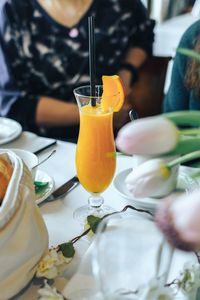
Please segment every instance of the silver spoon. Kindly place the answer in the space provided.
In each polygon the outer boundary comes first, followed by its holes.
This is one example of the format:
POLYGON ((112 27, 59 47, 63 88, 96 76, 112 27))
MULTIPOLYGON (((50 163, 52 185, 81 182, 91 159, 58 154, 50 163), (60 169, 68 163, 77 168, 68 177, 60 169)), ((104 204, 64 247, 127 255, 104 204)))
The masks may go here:
POLYGON ((46 158, 41 161, 36 165, 33 167, 31 168, 33 169, 37 167, 43 163, 47 160, 54 154, 55 154, 56 150, 53 150, 46 158))
POLYGON ((129 117, 131 121, 138 119, 138 115, 136 111, 136 110, 133 109, 129 111, 129 117))

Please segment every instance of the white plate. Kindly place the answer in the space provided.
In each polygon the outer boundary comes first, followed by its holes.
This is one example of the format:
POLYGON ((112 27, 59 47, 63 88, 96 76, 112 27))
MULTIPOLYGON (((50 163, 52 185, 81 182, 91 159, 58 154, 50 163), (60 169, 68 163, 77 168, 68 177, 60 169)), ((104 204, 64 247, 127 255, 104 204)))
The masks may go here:
MULTIPOLYGON (((127 176, 132 170, 131 168, 122 171, 116 176, 113 182, 115 188, 121 196, 136 203, 139 206, 146 209, 154 210, 159 204, 162 200, 162 198, 158 199, 154 198, 135 198, 129 191, 126 186, 125 181, 125 180, 127 176)), ((179 171, 177 186, 177 189, 182 190, 191 190, 198 186, 198 182, 191 177, 191 175, 200 170, 199 168, 194 168, 182 166, 180 166, 179 171)))
POLYGON ((2 145, 11 141, 18 137, 21 133, 22 132, 22 128, 20 124, 14 120, 7 118, 0 117, 0 145, 2 145))
POLYGON ((54 181, 52 177, 51 177, 46 173, 40 170, 37 170, 36 172, 35 181, 48 182, 49 182, 48 186, 41 191, 40 193, 36 194, 36 203, 38 204, 42 202, 47 198, 48 198, 53 191, 54 189, 54 181))

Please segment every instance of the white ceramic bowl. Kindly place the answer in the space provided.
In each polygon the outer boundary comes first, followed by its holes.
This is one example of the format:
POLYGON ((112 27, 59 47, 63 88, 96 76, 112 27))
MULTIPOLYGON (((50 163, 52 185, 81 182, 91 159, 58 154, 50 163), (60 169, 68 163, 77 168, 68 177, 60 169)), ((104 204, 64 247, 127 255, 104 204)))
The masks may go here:
POLYGON ((20 149, 9 149, 12 151, 18 156, 22 159, 29 169, 32 175, 33 179, 35 178, 37 167, 33 169, 32 168, 38 164, 38 160, 39 161, 37 156, 33 153, 29 151, 20 149))

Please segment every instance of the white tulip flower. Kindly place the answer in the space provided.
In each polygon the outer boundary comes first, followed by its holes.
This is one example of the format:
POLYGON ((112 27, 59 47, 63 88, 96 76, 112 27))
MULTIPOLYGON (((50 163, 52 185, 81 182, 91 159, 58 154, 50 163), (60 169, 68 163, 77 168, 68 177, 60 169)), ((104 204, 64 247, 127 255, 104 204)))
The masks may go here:
POLYGON ((143 163, 133 170, 127 177, 125 181, 127 187, 134 197, 138 198, 149 197, 161 197, 168 194, 175 189, 176 185, 177 173, 177 168, 171 169, 168 168, 164 160, 159 158, 155 158, 147 161, 143 163))
POLYGON ((149 197, 160 197, 165 196, 171 192, 176 189, 177 175, 178 166, 183 163, 193 160, 200 157, 200 150, 184 155, 166 163, 167 156, 162 158, 156 158, 148 160, 140 165, 131 172, 127 177, 125 181, 128 189, 132 192, 133 196, 138 198, 149 197))

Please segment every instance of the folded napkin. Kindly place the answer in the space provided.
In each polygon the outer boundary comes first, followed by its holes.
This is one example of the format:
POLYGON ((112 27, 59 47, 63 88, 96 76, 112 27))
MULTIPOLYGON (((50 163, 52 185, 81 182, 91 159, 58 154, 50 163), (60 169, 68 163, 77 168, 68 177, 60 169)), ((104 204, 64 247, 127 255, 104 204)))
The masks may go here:
POLYGON ((45 252, 48 248, 48 233, 42 217, 35 202, 35 193, 31 174, 27 167, 19 157, 12 151, 7 151, 0 149, 0 156, 8 161, 12 164, 14 169, 4 198, 0 208, 0 264, 1 268, 0 277, 0 299, 8 299, 18 293, 23 288, 24 288, 34 275, 37 264, 45 252))
POLYGON ((15 139, 15 140, 10 142, 0 146, 2 147, 0 148, 6 149, 19 148, 33 152, 37 151, 39 149, 49 145, 50 144, 56 140, 49 138, 40 137, 34 133, 26 131, 23 131, 19 138, 15 139))

